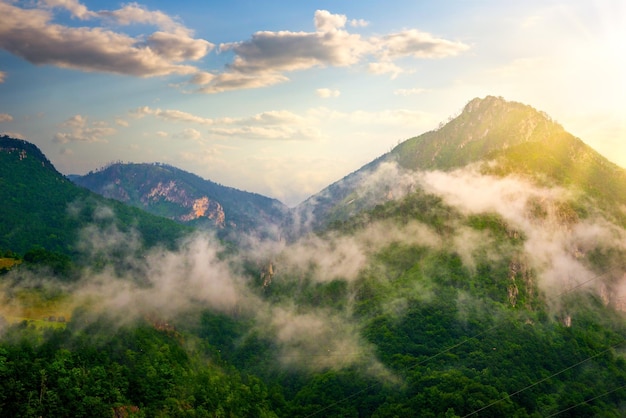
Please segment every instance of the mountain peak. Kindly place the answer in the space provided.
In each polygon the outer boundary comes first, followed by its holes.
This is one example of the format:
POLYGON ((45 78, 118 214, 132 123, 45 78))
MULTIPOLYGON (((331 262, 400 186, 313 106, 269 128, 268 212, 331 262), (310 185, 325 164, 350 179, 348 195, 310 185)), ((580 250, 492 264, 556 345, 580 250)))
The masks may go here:
POLYGON ((451 169, 484 159, 491 154, 527 142, 544 141, 564 133, 563 128, 546 114, 531 107, 517 102, 507 101, 500 97, 488 96, 482 99, 476 98, 467 103, 460 115, 438 129, 410 139, 402 143, 392 150, 391 154, 403 167, 411 169, 451 169))
POLYGON ((35 145, 25 140, 13 138, 6 135, 0 135, 0 152, 3 152, 16 155, 21 160, 23 160, 30 157, 41 163, 42 166, 52 170, 57 173, 58 172, 40 149, 35 145))

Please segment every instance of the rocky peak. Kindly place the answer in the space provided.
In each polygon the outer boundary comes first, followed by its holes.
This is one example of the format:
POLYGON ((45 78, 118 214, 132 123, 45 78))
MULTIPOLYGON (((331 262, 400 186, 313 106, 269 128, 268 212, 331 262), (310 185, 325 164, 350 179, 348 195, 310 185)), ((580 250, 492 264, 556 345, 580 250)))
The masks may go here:
POLYGON ((547 140, 564 131, 562 127, 551 119, 548 115, 524 104, 507 101, 500 97, 488 96, 482 99, 476 98, 467 103, 460 115, 438 129, 410 139, 399 145, 389 155, 398 161, 403 167, 413 169, 451 169, 484 159, 491 154, 525 142, 531 142, 547 140))

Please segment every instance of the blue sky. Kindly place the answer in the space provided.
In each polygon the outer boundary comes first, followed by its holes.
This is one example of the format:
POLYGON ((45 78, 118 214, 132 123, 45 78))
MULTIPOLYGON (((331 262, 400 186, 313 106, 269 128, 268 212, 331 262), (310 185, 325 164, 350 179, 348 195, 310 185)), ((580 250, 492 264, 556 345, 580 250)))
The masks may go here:
POLYGON ((626 3, 621 0, 504 2, 495 0, 417 1, 276 1, 182 2, 160 1, 131 2, 60 0, 0 0, 0 132, 27 139, 40 147, 63 174, 83 174, 113 161, 168 163, 220 183, 274 197, 292 206, 389 150, 400 141, 436 128, 439 123, 458 113, 471 98, 492 95, 526 103, 544 111, 612 161, 626 168, 626 3))

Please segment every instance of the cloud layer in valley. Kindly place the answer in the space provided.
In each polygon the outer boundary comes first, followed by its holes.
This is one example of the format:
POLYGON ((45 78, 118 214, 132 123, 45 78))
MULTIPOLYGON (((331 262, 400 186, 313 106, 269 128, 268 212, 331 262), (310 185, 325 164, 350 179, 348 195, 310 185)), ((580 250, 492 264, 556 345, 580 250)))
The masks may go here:
MULTIPOLYGON (((284 367, 300 367, 311 370, 360 366, 380 378, 389 379, 391 375, 376 359, 371 346, 361 335, 360 325, 351 314, 352 290, 366 270, 373 267, 376 254, 395 243, 458 253, 470 272, 478 250, 490 250, 498 258, 498 244, 487 232, 473 229, 452 217, 450 236, 414 219, 404 222, 386 220, 370 222, 352 234, 329 232, 322 236, 307 234, 293 242, 259 240, 249 236, 240 253, 229 255, 214 237, 202 233, 189 238, 175 251, 158 248, 139 254, 139 237, 131 233, 121 233, 113 225, 104 229, 93 226, 84 230, 79 248, 84 255, 101 261, 111 254, 128 254, 125 258, 110 263, 124 268, 85 269, 79 281, 64 286, 72 299, 72 306, 86 305, 93 312, 114 317, 119 324, 154 316, 167 320, 187 313, 205 309, 254 320, 254 329, 276 346, 276 358, 284 367), (275 281, 300 283, 305 278, 315 284, 326 285, 335 281, 345 282, 348 290, 342 302, 348 308, 336 310, 299 305, 293 300, 273 300, 264 296, 259 275, 268 263, 273 263, 275 281)), ((581 217, 568 204, 577 197, 565 189, 539 187, 522 178, 485 176, 472 167, 448 172, 411 172, 402 170, 394 163, 384 163, 360 182, 366 193, 386 200, 401 199, 418 188, 440 197, 443 202, 463 214, 496 213, 507 223, 507 227, 523 236, 520 260, 535 272, 541 290, 547 295, 555 310, 559 309, 559 297, 565 290, 584 285, 582 289, 604 295, 606 302, 617 306, 624 293, 623 272, 619 271, 595 281, 599 274, 585 257, 595 249, 613 247, 626 252, 626 237, 623 231, 603 218, 600 212, 581 217)), ((384 308, 401 316, 408 295, 395 294, 384 308)), ((16 273, 21 287, 41 281, 41 275, 29 278, 27 273, 16 273)), ((414 297, 429 298, 428 286, 415 284, 414 297)), ((100 219, 113 219, 113 210, 102 207, 94 216, 100 219)), ((389 280, 382 270, 372 275, 374 280, 389 280)), ((9 274, 4 286, 14 277, 9 274)), ((6 301, 6 287, 1 295, 6 301)), ((20 307, 12 306, 14 315, 20 307)))

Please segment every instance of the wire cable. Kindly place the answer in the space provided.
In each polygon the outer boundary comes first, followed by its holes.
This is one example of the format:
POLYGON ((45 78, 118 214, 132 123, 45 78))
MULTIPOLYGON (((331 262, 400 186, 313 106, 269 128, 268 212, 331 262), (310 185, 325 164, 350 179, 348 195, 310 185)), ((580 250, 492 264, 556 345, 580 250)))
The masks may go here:
POLYGON ((609 347, 608 348, 585 359, 573 365, 567 367, 547 377, 541 379, 513 393, 507 395, 483 407, 468 414, 463 416, 462 418, 466 418, 485 410, 502 401, 508 399, 521 393, 528 389, 529 389, 554 377, 574 368, 609 351, 622 344, 626 341, 626 340, 622 340, 622 341, 609 347))
POLYGON ((581 402, 577 404, 561 410, 550 415, 545 418, 550 418, 578 407, 582 405, 587 404, 597 399, 610 394, 624 388, 626 388, 626 384, 623 385, 619 387, 603 393, 581 402))
MULTIPOLYGON (((414 364, 398 370, 404 372, 408 371, 431 360, 440 356, 501 326, 501 324, 496 324, 489 328, 471 336, 460 342, 446 348, 433 355, 414 364)), ((509 397, 514 396, 542 382, 560 374, 606 352, 623 343, 623 340, 619 343, 610 347, 603 351, 574 365, 568 367, 550 376, 532 384, 510 395, 508 395, 486 406, 463 417, 468 417, 488 408, 509 397)), ((366 387, 354 393, 336 401, 310 414, 305 416, 305 418, 310 418, 335 406, 353 398, 360 394, 365 392, 381 384, 381 382, 377 382, 366 387)), ((616 269, 615 267, 607 270, 556 295, 560 297, 604 276, 616 269)))

